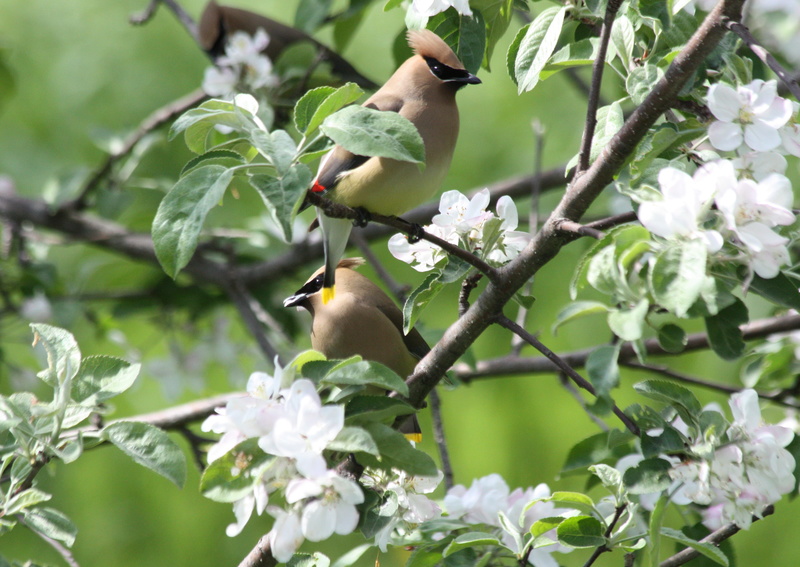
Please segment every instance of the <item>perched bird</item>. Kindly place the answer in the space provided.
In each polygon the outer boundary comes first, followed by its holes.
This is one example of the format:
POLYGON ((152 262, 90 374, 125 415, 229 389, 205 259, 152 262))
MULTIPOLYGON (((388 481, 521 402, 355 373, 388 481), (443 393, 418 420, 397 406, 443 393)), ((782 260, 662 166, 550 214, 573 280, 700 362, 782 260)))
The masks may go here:
MULTIPOLYGON (((365 262, 359 258, 350 258, 340 261, 336 270, 338 289, 336 297, 326 303, 321 300, 325 267, 318 269, 297 292, 283 302, 286 307, 296 306, 305 308, 312 314, 311 339, 312 347, 330 359, 344 359, 359 354, 363 359, 382 363, 404 379, 412 374, 418 361, 431 349, 416 329, 412 329, 407 335, 403 334, 403 314, 389 297, 366 277, 354 270, 365 262)), ((410 439, 418 441, 422 438, 416 417, 412 416, 399 428, 410 439)))
POLYGON ((302 31, 253 12, 233 7, 220 5, 216 1, 210 0, 206 6, 200 18, 198 29, 198 40, 201 46, 213 60, 224 54, 226 45, 231 34, 240 30, 253 36, 260 27, 268 34, 270 40, 264 51, 271 60, 275 61, 282 51, 292 43, 307 42, 315 46, 321 59, 330 62, 332 73, 345 81, 353 81, 363 88, 371 90, 377 88, 377 85, 357 71, 351 64, 335 52, 317 41, 302 31))
MULTIPOLYGON (((380 157, 358 156, 337 145, 323 159, 310 191, 324 193, 338 203, 385 215, 401 215, 430 198, 440 187, 449 168, 458 134, 459 118, 455 98, 456 92, 465 85, 481 83, 480 79, 468 72, 448 45, 429 29, 408 32, 408 41, 415 54, 404 62, 383 86, 365 102, 364 106, 380 110, 397 112, 416 126, 424 142, 426 155, 426 166, 422 171, 417 164, 380 157)), ((335 267, 342 256, 353 224, 345 219, 332 219, 318 212, 325 250, 325 274, 322 297, 324 303, 334 298, 335 267)))

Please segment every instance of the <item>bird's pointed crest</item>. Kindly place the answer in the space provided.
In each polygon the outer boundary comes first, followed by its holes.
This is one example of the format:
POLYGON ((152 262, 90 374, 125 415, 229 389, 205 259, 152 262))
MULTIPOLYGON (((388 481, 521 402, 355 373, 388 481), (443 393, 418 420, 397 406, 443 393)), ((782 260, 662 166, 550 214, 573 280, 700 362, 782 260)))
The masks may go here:
POLYGON ((413 49, 415 54, 424 57, 431 57, 446 65, 455 69, 464 69, 464 66, 446 42, 433 32, 426 29, 420 30, 410 30, 407 35, 409 46, 413 49))

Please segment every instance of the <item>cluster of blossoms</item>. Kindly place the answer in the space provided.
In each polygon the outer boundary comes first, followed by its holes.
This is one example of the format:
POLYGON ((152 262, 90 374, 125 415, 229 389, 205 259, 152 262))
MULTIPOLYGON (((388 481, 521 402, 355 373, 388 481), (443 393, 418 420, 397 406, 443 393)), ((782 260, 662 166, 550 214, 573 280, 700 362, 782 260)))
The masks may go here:
MULTIPOLYGON (((470 199, 458 191, 448 191, 442 194, 439 207, 440 213, 433 217, 432 224, 425 227, 425 231, 450 243, 465 248, 490 263, 500 265, 514 259, 527 244, 531 237, 528 233, 517 231, 518 215, 516 207, 510 197, 504 196, 497 201, 497 214, 485 210, 491 200, 488 189, 483 189, 470 199)), ((419 272, 430 271, 447 257, 446 251, 429 242, 424 240, 411 244, 405 234, 396 234, 390 238, 388 245, 390 252, 398 259, 410 264, 419 272)))
MULTIPOLYGON (((536 488, 516 489, 512 492, 502 477, 497 474, 493 474, 474 480, 469 489, 459 484, 449 490, 444 499, 444 505, 450 517, 472 524, 481 524, 496 528, 502 543, 518 557, 522 557, 525 546, 530 544, 530 530, 535 521, 545 518, 574 515, 576 511, 556 508, 551 502, 546 500, 551 494, 547 484, 539 484, 536 488)), ((568 553, 571 549, 554 542, 550 545, 538 546, 530 551, 527 557, 529 563, 538 567, 558 567, 558 562, 550 555, 554 552, 568 553)))
POLYGON ((203 423, 202 429, 223 435, 207 454, 210 465, 233 451, 234 464, 230 473, 232 477, 244 479, 250 489, 232 505, 237 522, 228 526, 227 533, 231 537, 240 533, 254 511, 260 515, 265 511, 276 519, 269 536, 272 554, 281 562, 288 561, 304 540, 321 541, 336 533, 342 535, 351 533, 359 523, 356 506, 365 500, 357 482, 341 477, 328 468, 322 453, 344 427, 344 407, 337 405, 323 405, 313 383, 306 379, 294 380, 294 368, 280 369, 276 362, 275 377, 255 372, 248 381, 247 395, 232 400, 203 423), (249 439, 255 439, 259 448, 271 458, 254 459, 243 452, 236 455, 237 445, 249 439), (280 488, 284 491, 286 507, 269 506, 269 495, 280 488))
POLYGON ((423 522, 439 517, 442 509, 426 496, 438 487, 443 477, 441 470, 436 477, 414 476, 404 471, 393 469, 390 474, 386 471, 367 469, 361 477, 361 484, 374 490, 380 495, 384 503, 377 512, 384 524, 375 535, 375 544, 381 551, 385 552, 389 543, 401 542, 423 522))
MULTIPOLYGON (((744 529, 750 528, 753 516, 760 517, 765 507, 780 500, 781 496, 792 491, 795 485, 795 459, 785 448, 794 438, 793 430, 779 425, 763 424, 756 391, 747 389, 732 396, 729 403, 734 420, 725 434, 714 437, 699 435, 689 438, 688 451, 692 458, 682 460, 672 457, 662 457, 673 463, 669 473, 674 482, 669 490, 671 500, 678 504, 696 503, 703 506, 703 523, 713 531, 728 523, 733 523, 744 529)), ((639 459, 639 455, 621 460, 616 467, 623 470, 639 459)), ((688 429, 682 422, 675 425, 677 429, 687 434, 688 429)), ((707 411, 722 411, 710 406, 707 411)), ((642 498, 642 505, 648 507, 646 499, 642 498)))
POLYGON ((718 160, 702 166, 691 176, 680 170, 668 167, 660 171, 658 179, 663 197, 662 201, 648 201, 640 204, 638 216, 643 225, 652 233, 667 239, 703 239, 710 253, 722 252, 725 242, 729 242, 739 251, 740 259, 749 265, 755 273, 764 278, 774 278, 789 260, 788 245, 789 239, 775 231, 775 227, 790 225, 795 221, 792 205, 793 195, 790 181, 782 174, 770 173, 759 181, 743 176, 733 160, 718 160), (712 211, 712 205, 716 205, 716 211, 712 211))
POLYGON ((232 34, 226 46, 225 55, 216 60, 216 65, 206 69, 202 87, 208 95, 229 98, 239 91, 254 91, 260 88, 277 85, 277 78, 273 72, 272 61, 262 53, 270 41, 269 35, 262 29, 258 29, 253 37, 241 30, 232 34))

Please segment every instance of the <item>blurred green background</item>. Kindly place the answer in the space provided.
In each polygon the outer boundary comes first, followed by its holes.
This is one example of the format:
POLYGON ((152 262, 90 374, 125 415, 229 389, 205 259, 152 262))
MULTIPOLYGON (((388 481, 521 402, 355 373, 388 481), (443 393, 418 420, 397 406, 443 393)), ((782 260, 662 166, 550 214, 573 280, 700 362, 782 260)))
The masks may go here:
MULTIPOLYGON (((0 53, 11 78, 0 73, 0 174, 11 176, 20 195, 39 198, 84 177, 104 160, 103 144, 134 129, 150 112, 199 87, 208 60, 164 7, 145 27, 130 26, 128 16, 145 8, 146 0, 0 0, 0 53)), ((111 354, 148 362, 135 388, 116 401, 115 417, 132 415, 242 387, 252 369, 269 370, 231 308, 221 305, 195 318, 148 303, 132 302, 126 310, 99 300, 87 308, 70 297, 127 291, 162 281, 161 270, 74 242, 42 251, 41 261, 56 265, 64 299, 54 302, 54 323, 74 332, 84 354, 111 354)), ((42 488, 54 494, 51 505, 67 513, 80 529, 73 553, 81 566, 236 565, 271 524, 268 517, 252 519, 242 535, 228 539, 223 528, 234 519, 229 506, 208 501, 198 493, 198 472, 193 467, 182 491, 113 450, 99 448, 69 466, 54 465, 39 477, 42 488)), ((553 490, 582 489, 582 479, 557 477, 570 446, 598 430, 554 375, 489 378, 442 392, 444 417, 456 482, 469 485, 473 478, 497 472, 513 487, 548 483, 553 490)), ((516 20, 494 53, 491 73, 480 71, 484 84, 459 93, 462 127, 454 163, 444 189, 470 190, 534 170, 533 118, 545 128, 543 168, 565 163, 578 148, 585 111, 582 96, 561 73, 537 86, 534 92, 519 96, 505 69, 505 49, 519 24, 516 20)), ((556 313, 569 301, 566 283, 587 242, 570 244, 559 257, 537 275, 532 289, 537 300, 526 325, 557 353, 593 346, 611 339, 600 318, 566 326, 556 337, 548 331, 556 313)), ((99 204, 114 220, 141 231, 148 230, 158 202, 190 156, 180 138, 169 142, 161 137, 143 159, 130 186, 105 195, 99 204)), ((776 518, 754 524, 750 531, 735 538, 739 565, 797 565, 800 547, 789 535, 800 527, 800 504, 782 502, 776 518)), ((403 27, 402 10, 383 12, 378 2, 344 54, 363 73, 380 83, 394 71, 390 44, 403 27)), ((30 330, 21 323, 0 327, 2 344, 16 368, 0 375, 2 393, 24 389, 47 395, 32 376, 43 362, 30 348, 30 330)), ((287 354, 307 347, 307 317, 280 314, 280 300, 295 290, 313 268, 286 277, 285 285, 262 290, 261 300, 302 340, 294 346, 284 344, 287 354)), ((0 539, 0 552, 9 559, 61 564, 60 558, 32 534, 20 528, 0 539)), ((678 369, 714 380, 737 383, 737 367, 697 353, 675 363, 678 369)), ((252 219, 253 194, 242 194, 238 201, 229 197, 211 217, 218 227, 241 228, 252 219)), ((421 319, 431 337, 447 327, 457 316, 456 288, 443 293, 421 319)), ((490 328, 475 345, 472 355, 480 359, 508 354, 511 339, 505 330, 490 328)), ((236 5, 291 23, 296 0, 239 0, 236 5)), ((373 246, 395 278, 412 286, 424 276, 391 258, 381 241, 373 246)), ((358 565, 401 565, 408 552, 395 550, 383 556, 369 550, 358 565)), ((302 548, 322 551, 334 558, 361 538, 356 535, 302 548)), ((627 374, 617 395, 620 407, 637 400, 629 386, 644 375, 627 374)), ((583 565, 589 553, 555 556, 565 565, 583 565)), ((195 18, 204 7, 204 0, 184 0, 183 5, 195 18)), ((621 555, 605 556, 596 565, 623 565, 621 555)), ((558 191, 541 199, 546 212, 560 195, 558 191)), ((518 200, 521 219, 527 216, 529 203, 518 200)), ((317 38, 331 45, 330 31, 322 29, 317 38)), ((423 411, 423 430, 430 430, 430 417, 423 411)), ((722 399, 701 390, 702 401, 722 399)), ((430 434, 422 447, 435 453, 430 434)))

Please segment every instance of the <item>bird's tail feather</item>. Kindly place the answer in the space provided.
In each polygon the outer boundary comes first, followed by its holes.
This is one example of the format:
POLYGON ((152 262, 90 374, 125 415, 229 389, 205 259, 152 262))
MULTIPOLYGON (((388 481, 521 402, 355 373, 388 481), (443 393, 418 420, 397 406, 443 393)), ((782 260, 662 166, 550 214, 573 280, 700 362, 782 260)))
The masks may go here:
POLYGON ((325 273, 323 281, 322 297, 323 303, 327 304, 335 296, 335 270, 344 253, 352 227, 352 222, 347 219, 330 218, 319 212, 318 217, 323 236, 323 241, 325 257, 325 273))

